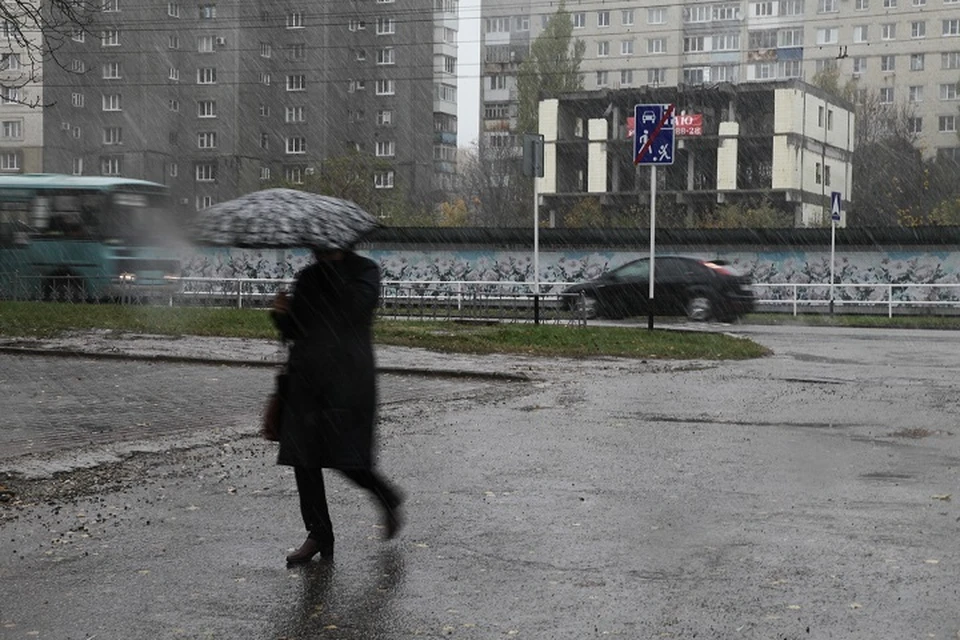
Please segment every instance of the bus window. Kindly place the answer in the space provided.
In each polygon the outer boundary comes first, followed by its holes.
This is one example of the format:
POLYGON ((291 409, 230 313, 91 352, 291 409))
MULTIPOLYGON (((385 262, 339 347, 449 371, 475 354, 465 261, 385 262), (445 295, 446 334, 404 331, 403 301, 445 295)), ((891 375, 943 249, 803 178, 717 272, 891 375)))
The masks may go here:
POLYGON ((47 229, 49 222, 49 204, 46 197, 39 196, 33 199, 31 210, 31 224, 36 230, 43 231, 47 229))

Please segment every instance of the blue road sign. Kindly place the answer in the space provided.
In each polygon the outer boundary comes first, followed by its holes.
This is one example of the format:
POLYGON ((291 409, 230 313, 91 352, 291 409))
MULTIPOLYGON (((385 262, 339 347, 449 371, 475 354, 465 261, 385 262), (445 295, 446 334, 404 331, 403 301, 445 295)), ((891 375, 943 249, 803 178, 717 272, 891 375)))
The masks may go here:
POLYGON ((674 126, 673 113, 674 115, 674 104, 636 104, 635 108, 634 121, 634 163, 641 165, 672 165, 674 161, 675 149, 674 126))
POLYGON ((831 217, 832 221, 839 222, 841 219, 841 193, 834 190, 831 194, 831 217))

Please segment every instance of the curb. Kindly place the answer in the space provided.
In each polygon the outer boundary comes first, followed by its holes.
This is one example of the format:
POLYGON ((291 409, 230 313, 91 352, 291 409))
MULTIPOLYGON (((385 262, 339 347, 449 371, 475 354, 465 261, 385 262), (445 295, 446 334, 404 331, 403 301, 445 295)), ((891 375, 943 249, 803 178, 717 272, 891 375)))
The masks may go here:
MULTIPOLYGON (((17 347, 6 345, 0 345, 0 353, 13 355, 125 361, 140 361, 179 364, 191 364, 211 366, 241 366, 267 368, 276 368, 282 363, 257 360, 246 360, 183 356, 163 354, 138 354, 122 352, 91 352, 73 349, 50 349, 31 347, 17 347)), ((377 372, 398 375, 414 375, 430 377, 461 378, 477 378, 513 382, 529 382, 533 378, 521 373, 515 373, 446 369, 437 369, 409 367, 377 366, 377 372)))

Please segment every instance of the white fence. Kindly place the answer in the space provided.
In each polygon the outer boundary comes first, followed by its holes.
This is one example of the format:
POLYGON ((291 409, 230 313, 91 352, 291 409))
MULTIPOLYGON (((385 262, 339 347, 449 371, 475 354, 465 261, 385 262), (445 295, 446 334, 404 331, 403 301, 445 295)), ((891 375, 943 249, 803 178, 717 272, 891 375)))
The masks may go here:
MULTIPOLYGON (((953 314, 960 308, 960 283, 930 284, 892 283, 838 283, 833 285, 833 311, 842 313, 846 309, 856 313, 884 313, 890 318, 897 312, 907 313, 912 309, 934 310, 938 313, 953 314)), ((757 294, 758 311, 783 311, 787 309, 795 316, 804 311, 816 312, 831 307, 830 294, 831 286, 827 283, 765 283, 752 285, 757 294)))

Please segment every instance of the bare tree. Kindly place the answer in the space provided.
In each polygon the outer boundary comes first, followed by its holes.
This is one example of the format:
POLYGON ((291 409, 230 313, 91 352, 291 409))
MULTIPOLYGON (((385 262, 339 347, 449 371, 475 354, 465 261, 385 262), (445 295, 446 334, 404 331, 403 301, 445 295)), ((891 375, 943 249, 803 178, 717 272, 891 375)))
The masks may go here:
POLYGON ((19 99, 19 88, 41 80, 43 64, 51 63, 67 69, 58 56, 61 49, 75 34, 87 31, 97 14, 111 0, 0 0, 0 27, 2 31, 0 41, 0 83, 8 100, 32 106, 39 106, 39 101, 23 101, 19 99))
POLYGON ((526 226, 529 222, 526 217, 532 206, 532 180, 523 176, 517 149, 510 147, 494 147, 484 145, 474 147, 461 163, 462 191, 475 209, 474 219, 479 226, 496 226, 505 227, 526 226))

